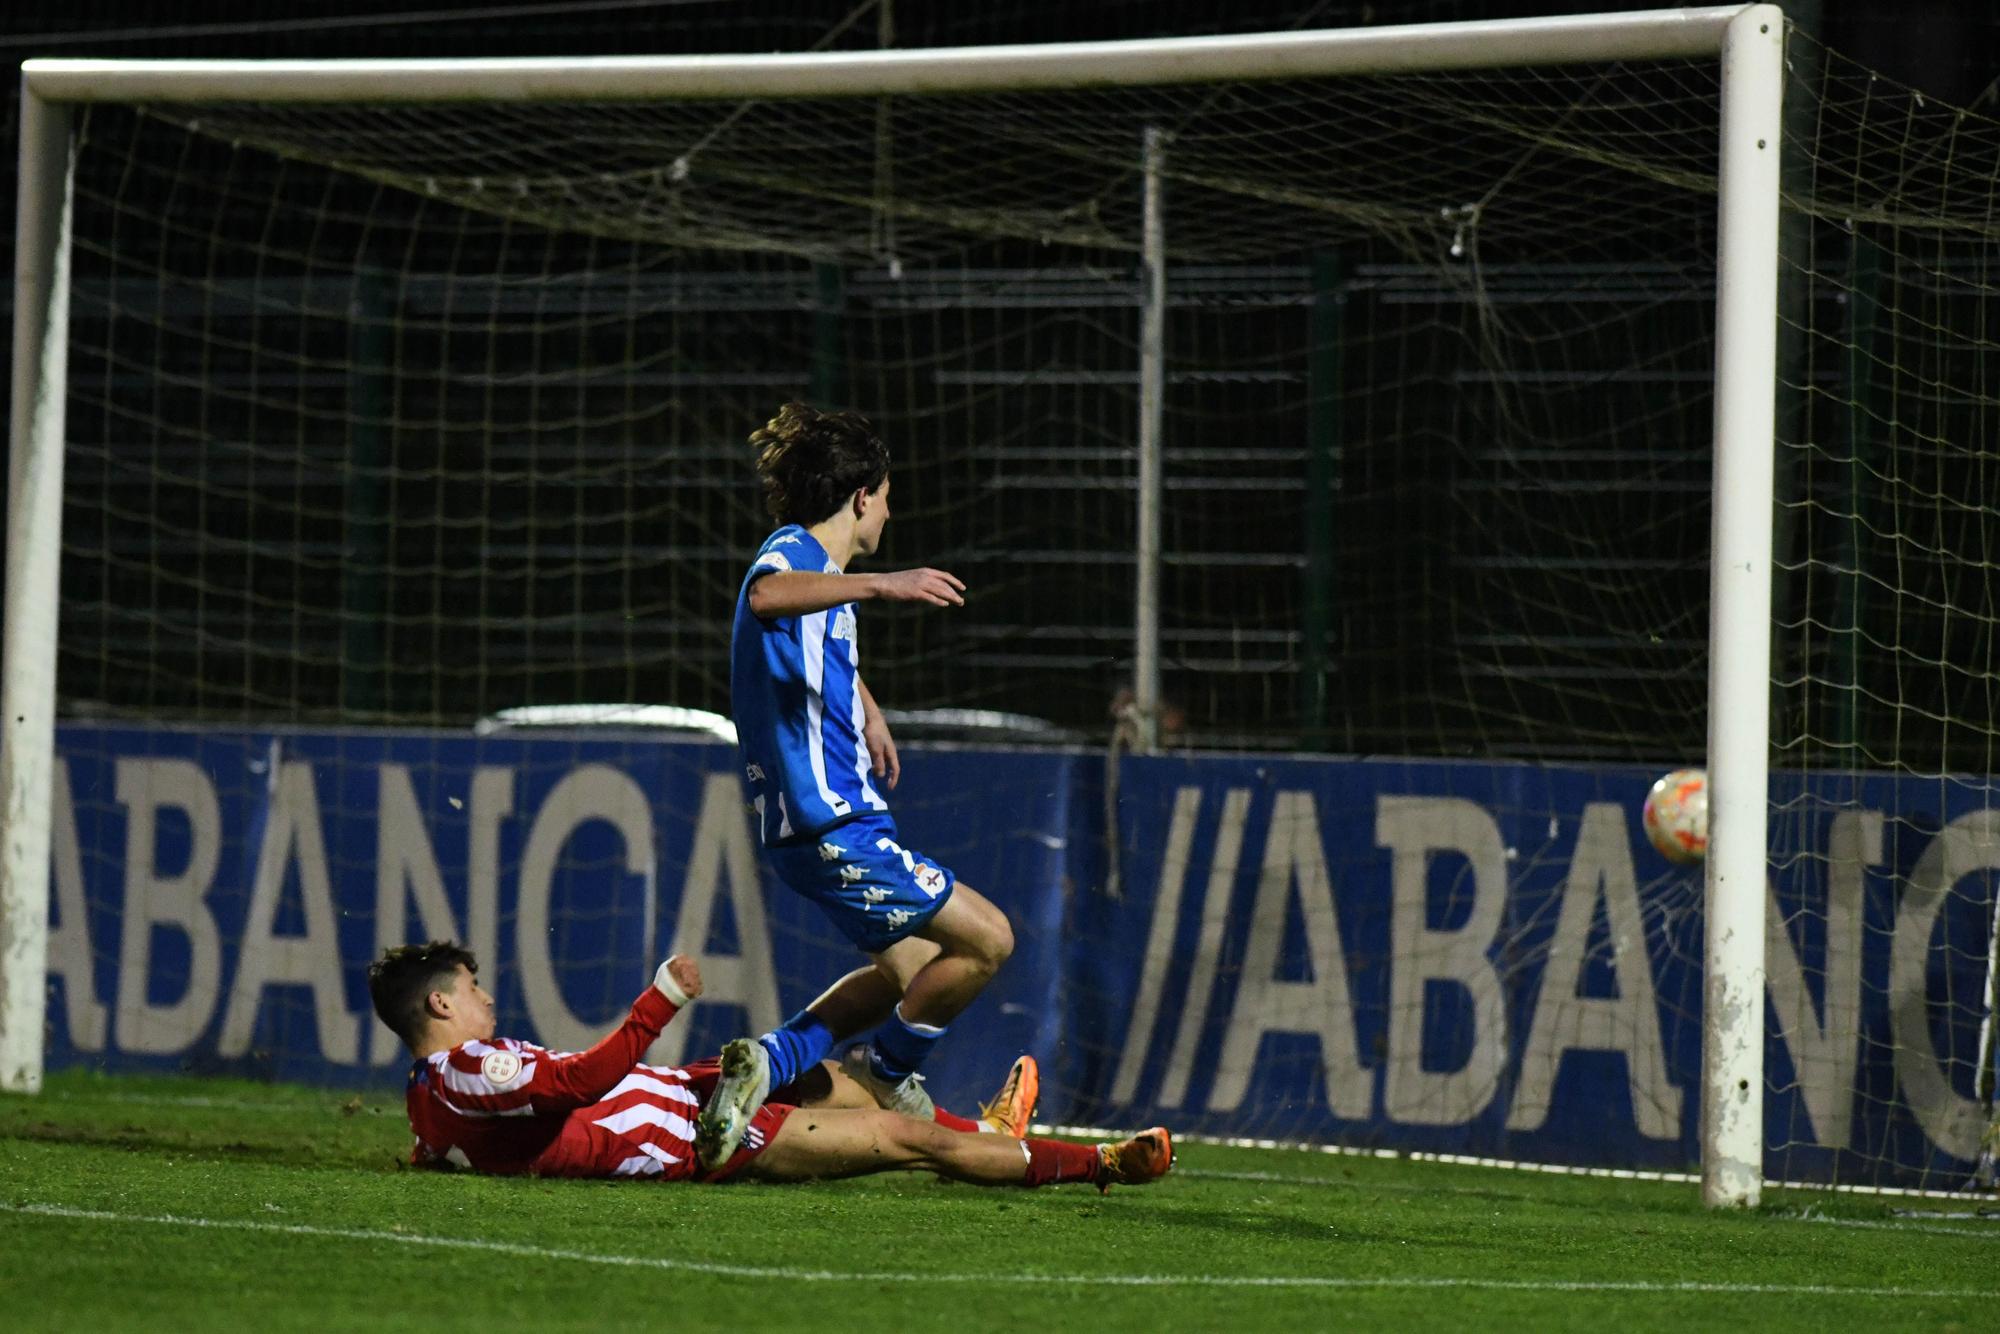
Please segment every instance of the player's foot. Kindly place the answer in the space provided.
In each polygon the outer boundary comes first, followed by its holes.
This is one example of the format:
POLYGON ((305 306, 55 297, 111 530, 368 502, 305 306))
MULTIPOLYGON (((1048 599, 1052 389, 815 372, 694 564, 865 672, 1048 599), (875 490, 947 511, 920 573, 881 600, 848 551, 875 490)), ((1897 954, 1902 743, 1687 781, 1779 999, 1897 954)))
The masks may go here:
POLYGON ((769 1094, 770 1056, 761 1043, 751 1039, 735 1039, 723 1046, 720 1062, 721 1075, 696 1120, 695 1146, 698 1163, 703 1170, 713 1170, 725 1164, 739 1147, 750 1122, 769 1094))
POLYGON ((1016 1060, 1000 1090, 993 1100, 980 1106, 980 1120, 998 1132, 1020 1139, 1026 1136, 1039 1095, 1039 1077, 1038 1064, 1032 1056, 1024 1054, 1016 1060))
POLYGON ((842 1061, 842 1071, 865 1087, 880 1107, 927 1121, 935 1119, 935 1104, 923 1086, 923 1076, 913 1073, 898 1081, 887 1080, 875 1073, 872 1067, 872 1047, 868 1044, 859 1044, 847 1050, 842 1061))
POLYGON ((1171 1136, 1165 1128, 1155 1127, 1122 1142, 1098 1146, 1099 1168, 1095 1183, 1102 1193, 1107 1193, 1111 1185, 1141 1185, 1155 1181, 1166 1174, 1174 1162, 1171 1136))

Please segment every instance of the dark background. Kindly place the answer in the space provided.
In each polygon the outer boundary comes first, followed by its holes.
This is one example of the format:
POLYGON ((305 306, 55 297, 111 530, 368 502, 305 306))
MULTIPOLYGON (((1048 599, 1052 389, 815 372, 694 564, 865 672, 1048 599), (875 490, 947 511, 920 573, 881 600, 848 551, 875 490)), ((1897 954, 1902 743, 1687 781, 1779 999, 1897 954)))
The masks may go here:
MULTIPOLYGON (((761 387, 700 420, 666 423, 672 479, 644 471, 645 440, 620 441, 624 454, 508 455, 505 441, 435 456, 444 480, 425 490, 398 434, 377 443, 395 492, 373 529, 354 522, 356 442, 318 478, 131 435, 129 406, 110 388, 74 406, 61 688, 65 712, 456 725, 508 705, 629 698, 726 708, 724 624, 742 549, 759 527, 753 495, 728 452, 770 396, 761 387), (444 519, 485 514, 477 556, 446 551, 444 519), (606 460, 627 464, 611 494, 594 490, 606 460), (623 532, 589 532, 616 509, 623 532)), ((1423 329, 1394 327, 1385 292, 1420 278, 1395 268, 1393 248, 1362 246, 1331 281, 1302 253, 1245 298, 1257 319, 1177 313, 1169 341, 1182 361, 1258 366, 1312 340, 1311 311, 1336 282, 1350 312, 1367 306, 1371 348, 1348 367, 1346 455, 1322 566, 1305 557, 1312 507, 1298 499, 1305 455, 1229 458, 1233 421, 1261 412, 1279 435, 1309 432, 1310 395, 1254 406, 1216 388, 1184 391, 1168 442, 1188 454, 1168 516, 1167 685, 1189 743, 1349 751, 1669 760, 1701 754, 1706 625, 1704 455, 1625 486, 1629 457, 1572 464, 1554 485, 1598 488, 1606 532, 1586 541, 1519 508, 1479 511, 1479 565, 1437 555, 1468 544, 1465 514, 1437 501, 1438 459, 1384 442, 1454 436, 1497 409, 1468 391, 1450 415, 1410 431, 1378 385, 1445 354, 1423 329), (1660 520, 1657 496, 1692 496, 1660 520)), ((0 43, 15 56, 398 57, 858 49, 1139 37, 1605 12, 1643 4, 1437 0, 1402 5, 1207 3, 433 5, 398 14, 331 5, 54 5, 34 0, 0 12, 0 43)), ((1129 443, 1117 413, 1081 400, 1056 409, 1093 422, 1110 461, 1098 472, 1065 473, 1056 500, 1021 490, 945 551, 991 600, 963 629, 886 616, 870 674, 888 703, 1014 709, 1098 737, 1128 668, 1129 563, 1095 570, 1056 558, 1091 544, 1129 548, 1129 443), (1063 569, 1025 575, 1038 551, 1063 569)), ((1811 759, 1991 770, 1994 741, 1992 594, 1954 572, 1992 533, 1990 502, 1968 529, 1927 538, 1931 567, 1882 574, 1884 585, 1920 595, 1855 611, 1819 573, 1841 564, 1852 536, 1797 523, 1775 672, 1833 686, 1782 689, 1777 743, 1811 759), (1824 632, 1845 616, 1865 647, 1824 632)), ((1992 115, 2000 108, 2000 14, 1984 3, 1825 3, 1788 8, 1825 45, 1927 96, 1992 115)), ((853 403, 913 432, 923 397, 893 382, 923 332, 857 313, 839 327, 846 378, 820 383, 801 368, 797 392, 853 403)), ((166 299, 144 328, 79 302, 76 377, 110 373, 127 355, 200 376, 229 372, 181 338, 166 299)), ((461 356, 590 361, 601 349, 548 350, 529 332, 470 354, 408 334, 374 346, 362 332, 267 327, 267 339, 350 339, 337 355, 450 379, 461 356)), ((779 351, 731 345, 741 326, 691 319, 712 368, 819 366, 812 269, 748 271, 805 311, 779 351)), ((1707 403, 1610 389, 1554 426, 1584 441, 1622 433, 1618 420, 1672 418, 1664 437, 1698 433, 1707 403)), ((418 224, 416 204, 381 192, 329 197, 263 181, 300 218, 376 210, 375 235, 418 224)), ((1659 298, 1652 351, 1701 368, 1708 291, 1659 298)), ((1070 326, 1016 326, 989 311, 991 339, 1050 340, 1035 355, 1097 365, 1119 341, 1064 343, 1070 326)), ((490 394, 478 404, 394 387, 393 417, 508 417, 521 405, 490 394)), ((210 397, 152 390, 150 419, 270 433, 270 421, 232 423, 210 397)), ((654 261, 594 240, 538 265, 658 276, 654 261)), ((908 470, 909 515, 955 515, 959 472, 908 470)), ((1801 299, 1820 361, 1835 357, 1849 309, 1838 291, 1801 299)), ((1975 492, 1986 476, 1983 439, 1916 491, 1975 492)), ((1866 248, 1830 231, 1811 240, 1814 274, 1851 273, 1866 248)), ((144 166, 153 130, 108 117, 101 135, 144 166)), ((213 272, 226 224, 162 263, 213 272)), ((1920 382, 1986 383, 1983 343, 1961 367, 1924 370, 1920 382)), ((945 563, 907 518, 886 556, 945 563)), ((460 225, 454 239, 505 269, 510 241, 460 225)), ((1001 442, 1031 437, 992 411, 971 413, 968 434, 1001 442)), ((1985 307, 1990 245, 1952 256, 1985 307)), ((1914 337, 1949 322, 1913 288, 1903 310, 1914 337)), ((92 177, 78 208, 114 218, 124 196, 92 177)), ((1793 420, 1797 443, 1826 442, 1832 417, 1793 420)), ((850 313, 866 308, 869 273, 846 267, 850 313)), ((1822 484, 1808 459, 1787 473, 1794 499, 1822 484)), ((256 175, 244 153, 215 154, 202 168, 256 175)), ((1471 480, 1467 495, 1515 488, 1505 472, 1471 480)), ((206 346, 231 313, 203 311, 206 346)), ((1893 294, 1903 250, 1884 237, 1893 294)), ((416 273, 449 269, 445 256, 417 255, 416 273)), ((422 310, 402 304, 396 328, 422 325, 422 310)), ((1451 380, 1415 396, 1434 410, 1451 380)), ((686 264, 726 285, 728 266, 686 264)), ((370 388, 344 383, 343 413, 370 388)), ((1809 415, 1813 374, 1797 371, 1809 415)))

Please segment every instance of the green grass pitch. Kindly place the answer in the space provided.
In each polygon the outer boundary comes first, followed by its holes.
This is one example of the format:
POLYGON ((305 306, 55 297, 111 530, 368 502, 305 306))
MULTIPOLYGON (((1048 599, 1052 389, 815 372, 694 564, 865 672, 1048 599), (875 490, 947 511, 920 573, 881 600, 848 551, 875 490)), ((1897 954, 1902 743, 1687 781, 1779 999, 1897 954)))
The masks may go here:
POLYGON ((407 1132, 395 1099, 242 1082, 59 1074, 39 1097, 0 1097, 0 1323, 13 1330, 212 1329, 765 1329, 1145 1330, 1190 1328, 1631 1330, 1741 1327, 1768 1330, 2000 1329, 2000 1221, 1982 1221, 1970 1204, 1775 1191, 1757 1213, 1708 1215, 1690 1185, 1571 1177, 1305 1153, 1184 1146, 1174 1176, 1149 1189, 985 1191, 910 1175, 796 1187, 501 1180, 401 1170, 407 1132), (1965 1217, 1908 1219, 1897 1206, 1965 1217))

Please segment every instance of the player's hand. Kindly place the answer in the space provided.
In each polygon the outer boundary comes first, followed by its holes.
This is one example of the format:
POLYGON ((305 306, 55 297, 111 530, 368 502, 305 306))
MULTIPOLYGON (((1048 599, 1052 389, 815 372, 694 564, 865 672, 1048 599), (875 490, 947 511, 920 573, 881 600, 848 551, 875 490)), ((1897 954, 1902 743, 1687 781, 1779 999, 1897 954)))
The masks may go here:
POLYGON ((963 606, 965 585, 955 575, 929 567, 885 573, 873 576, 876 596, 884 600, 918 602, 939 606, 963 606))
POLYGON ((864 724, 863 738, 872 762, 872 772, 878 778, 886 778, 886 785, 891 792, 895 789, 900 775, 900 761, 895 743, 883 715, 878 710, 870 712, 864 724))
POLYGON ((653 986, 678 1008, 702 994, 703 985, 699 967, 693 958, 683 955, 676 955, 663 962, 656 971, 653 986))

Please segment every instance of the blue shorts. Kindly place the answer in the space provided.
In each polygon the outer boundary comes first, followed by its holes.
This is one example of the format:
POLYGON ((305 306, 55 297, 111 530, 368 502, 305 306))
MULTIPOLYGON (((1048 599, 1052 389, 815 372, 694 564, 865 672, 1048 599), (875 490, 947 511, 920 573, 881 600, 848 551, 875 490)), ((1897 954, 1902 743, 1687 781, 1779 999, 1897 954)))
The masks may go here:
POLYGON ((864 952, 874 954, 916 932, 944 906, 956 882, 952 872, 934 861, 899 846, 894 822, 886 813, 874 812, 828 830, 810 841, 766 849, 780 880, 789 888, 819 905, 836 927, 864 952))

